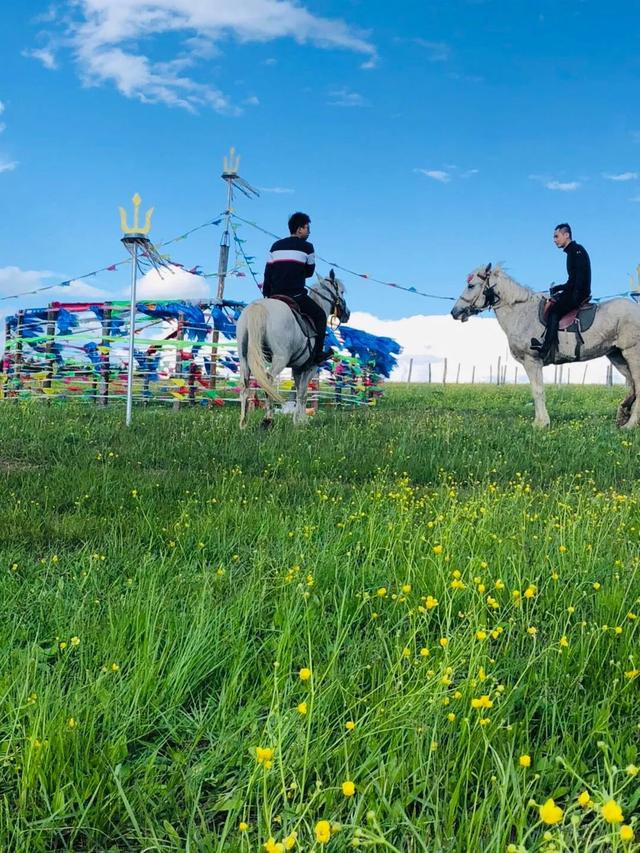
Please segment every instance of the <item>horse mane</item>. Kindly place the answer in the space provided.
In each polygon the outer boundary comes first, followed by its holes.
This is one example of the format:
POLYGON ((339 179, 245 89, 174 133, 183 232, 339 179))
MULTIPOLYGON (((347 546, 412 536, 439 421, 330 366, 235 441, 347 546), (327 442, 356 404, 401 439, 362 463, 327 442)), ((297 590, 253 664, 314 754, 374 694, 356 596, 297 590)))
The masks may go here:
POLYGON ((502 262, 500 262, 493 268, 496 273, 502 274, 503 277, 507 279, 507 282, 515 285, 520 289, 525 292, 521 297, 520 295, 514 300, 514 303, 527 301, 535 297, 539 297, 541 293, 519 282, 508 273, 506 268, 502 262))

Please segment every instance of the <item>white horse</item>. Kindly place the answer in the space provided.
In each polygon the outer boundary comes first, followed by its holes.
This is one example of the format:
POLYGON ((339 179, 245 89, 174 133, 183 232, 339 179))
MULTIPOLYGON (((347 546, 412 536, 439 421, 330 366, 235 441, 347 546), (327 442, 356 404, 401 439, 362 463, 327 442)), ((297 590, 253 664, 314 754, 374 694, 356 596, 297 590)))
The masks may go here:
MULTIPOLYGON (((241 403, 240 427, 244 428, 247 423, 248 402, 250 394, 249 384, 251 373, 266 394, 266 410, 262 425, 266 428, 272 425, 272 402, 284 403, 274 384, 278 376, 285 367, 291 367, 296 391, 296 402, 293 419, 295 424, 303 424, 306 419, 306 401, 308 382, 318 366, 308 363, 315 350, 315 330, 303 331, 300 319, 284 301, 273 298, 255 300, 244 309, 237 323, 237 340, 240 363, 241 403), (270 367, 265 367, 265 355, 271 358, 270 367)), ((347 322, 350 315, 344 296, 344 287, 331 269, 328 279, 317 276, 318 280, 309 290, 310 297, 321 306, 327 315, 333 315, 341 322, 347 322)))
POLYGON ((453 318, 464 321, 490 307, 494 310, 499 324, 507 336, 510 350, 514 358, 522 364, 530 381, 535 409, 534 426, 547 427, 550 422, 545 403, 542 368, 544 364, 583 361, 606 356, 626 380, 628 394, 618 408, 617 424, 628 429, 638 426, 640 418, 640 401, 637 396, 640 385, 640 305, 627 298, 615 298, 598 305, 593 323, 582 335, 583 343, 576 359, 576 335, 572 332, 558 332, 558 350, 543 361, 530 347, 532 337, 541 338, 544 328, 539 318, 540 306, 547 295, 535 292, 519 284, 507 275, 503 269, 488 264, 473 271, 467 278, 467 285, 451 311, 453 318))

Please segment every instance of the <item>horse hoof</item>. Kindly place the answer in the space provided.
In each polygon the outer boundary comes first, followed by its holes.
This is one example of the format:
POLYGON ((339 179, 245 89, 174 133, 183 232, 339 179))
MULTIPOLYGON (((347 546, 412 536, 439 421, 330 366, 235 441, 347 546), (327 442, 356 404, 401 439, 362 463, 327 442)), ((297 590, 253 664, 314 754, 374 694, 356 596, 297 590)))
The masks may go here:
POLYGON ((273 426, 273 420, 268 418, 266 418, 261 421, 261 428, 266 431, 271 429, 273 426))

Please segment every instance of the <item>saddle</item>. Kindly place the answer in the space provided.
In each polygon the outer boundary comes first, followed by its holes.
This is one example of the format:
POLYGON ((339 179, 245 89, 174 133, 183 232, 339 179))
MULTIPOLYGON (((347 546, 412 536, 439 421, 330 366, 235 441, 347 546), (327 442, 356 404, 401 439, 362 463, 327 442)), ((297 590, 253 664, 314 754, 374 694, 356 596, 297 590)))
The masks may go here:
MULTIPOLYGON (((585 301, 561 317, 558 326, 559 331, 573 332, 586 331, 590 328, 594 321, 597 308, 597 304, 585 301)), ((539 320, 546 328, 549 310, 557 303, 551 298, 541 301, 539 309, 539 320)))
MULTIPOLYGON (((302 320, 309 325, 312 333, 315 334, 316 329, 316 325, 308 314, 304 314, 295 299, 290 296, 285 296, 284 293, 277 293, 273 296, 269 296, 269 299, 276 299, 280 302, 282 302, 290 308, 296 316, 296 320, 302 320)), ((309 329, 305 331, 308 333, 309 329)))
MULTIPOLYGON (((309 352, 309 359, 303 364, 301 369, 304 369, 313 363, 314 346, 311 339, 316 337, 316 328, 315 323, 311 317, 303 312, 295 299, 283 294, 275 294, 267 298, 280 301, 289 307, 293 314, 301 330, 307 341, 305 347, 309 352)), ((305 352, 303 351, 295 355, 292 360, 295 361, 305 352)))
MULTIPOLYGON (((575 358, 579 360, 581 347, 584 342, 582 333, 588 330, 593 324, 598 306, 586 300, 577 307, 573 309, 561 317, 559 321, 558 330, 569 333, 574 333, 576 337, 575 358)), ((548 317, 548 313, 556 302, 553 298, 541 300, 539 308, 539 320, 546 328, 548 317)))

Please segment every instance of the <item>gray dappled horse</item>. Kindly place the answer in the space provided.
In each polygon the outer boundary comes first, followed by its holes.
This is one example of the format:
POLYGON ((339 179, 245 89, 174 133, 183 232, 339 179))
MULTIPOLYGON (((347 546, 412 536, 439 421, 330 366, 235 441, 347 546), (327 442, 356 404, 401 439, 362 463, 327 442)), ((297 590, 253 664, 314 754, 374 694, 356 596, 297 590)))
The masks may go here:
MULTIPOLYGON (((276 298, 254 300, 243 310, 237 324, 237 343, 240 362, 241 404, 240 427, 244 428, 247 423, 248 402, 250 394, 249 382, 251 374, 266 393, 266 409, 262 426, 269 427, 272 422, 272 403, 283 401, 274 384, 278 376, 285 367, 291 367, 296 391, 296 403, 293 418, 295 425, 306 422, 306 401, 308 381, 318 367, 312 361, 315 345, 315 332, 313 328, 303 330, 300 319, 286 303, 276 298), (270 366, 265 368, 265 353, 270 357, 270 366)), ((309 290, 309 296, 320 305, 328 316, 333 315, 341 322, 347 322, 350 315, 344 296, 344 286, 331 269, 327 279, 317 275, 317 281, 309 290)))
POLYGON ((507 336, 510 350, 514 358, 522 364, 530 381, 535 409, 534 426, 547 427, 550 422, 545 403, 542 368, 545 364, 583 361, 606 356, 625 378, 628 394, 618 408, 617 424, 629 429, 637 426, 640 419, 639 401, 637 393, 640 388, 640 305, 627 298, 614 298, 597 306, 592 324, 580 332, 581 344, 577 346, 575 333, 568 331, 558 333, 558 348, 543 361, 530 347, 531 337, 541 337, 545 327, 541 318, 541 303, 548 297, 516 283, 502 268, 489 265, 476 268, 467 278, 467 285, 451 311, 453 318, 464 321, 490 307, 494 310, 499 324, 507 336))

